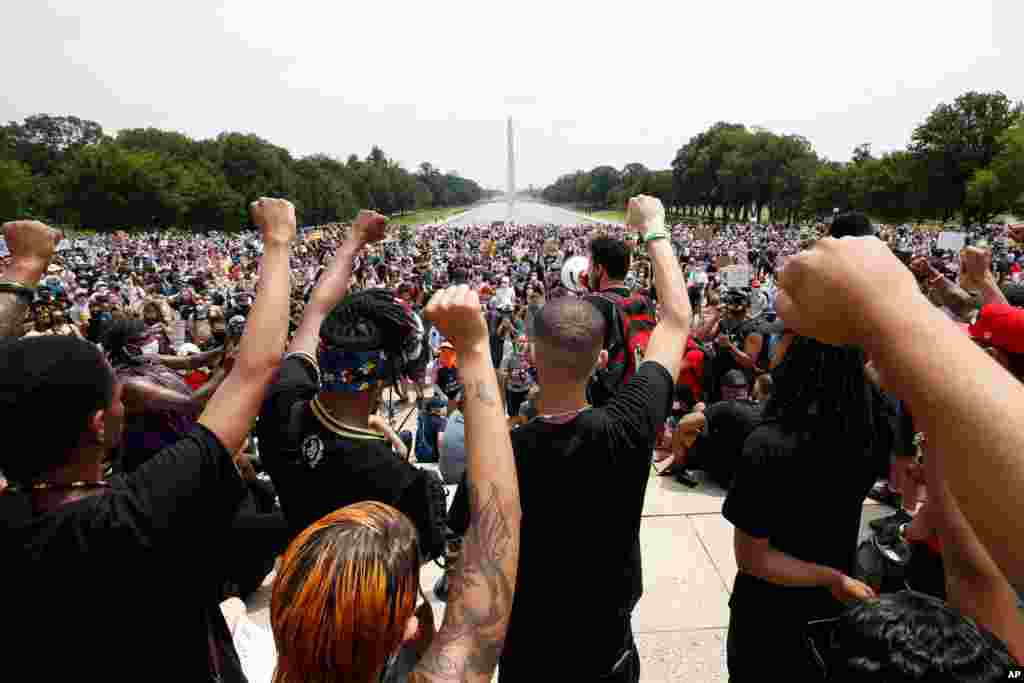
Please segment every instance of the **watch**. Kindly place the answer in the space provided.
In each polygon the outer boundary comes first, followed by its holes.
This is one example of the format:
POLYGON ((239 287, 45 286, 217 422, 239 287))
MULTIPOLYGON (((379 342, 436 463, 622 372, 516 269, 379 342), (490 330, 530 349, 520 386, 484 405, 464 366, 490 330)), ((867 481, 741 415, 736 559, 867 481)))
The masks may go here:
POLYGON ((6 292, 15 294, 24 300, 27 304, 31 304, 35 300, 36 290, 33 288, 15 281, 0 281, 0 293, 6 292))

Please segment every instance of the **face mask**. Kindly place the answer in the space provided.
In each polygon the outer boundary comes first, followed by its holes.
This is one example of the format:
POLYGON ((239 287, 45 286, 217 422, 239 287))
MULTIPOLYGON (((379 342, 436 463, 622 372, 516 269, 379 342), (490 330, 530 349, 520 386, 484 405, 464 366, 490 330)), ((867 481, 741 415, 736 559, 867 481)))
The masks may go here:
POLYGON ((144 345, 141 349, 143 354, 147 355, 151 355, 158 354, 160 349, 159 341, 154 341, 144 345))

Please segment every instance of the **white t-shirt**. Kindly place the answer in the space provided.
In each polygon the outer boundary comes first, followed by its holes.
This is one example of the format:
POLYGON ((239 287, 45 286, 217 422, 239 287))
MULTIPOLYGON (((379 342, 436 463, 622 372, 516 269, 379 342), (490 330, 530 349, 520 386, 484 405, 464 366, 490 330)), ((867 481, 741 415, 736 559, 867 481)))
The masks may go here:
POLYGON ((495 306, 499 308, 505 308, 514 305, 515 299, 515 290, 510 286, 503 286, 498 288, 494 295, 495 301, 495 306))

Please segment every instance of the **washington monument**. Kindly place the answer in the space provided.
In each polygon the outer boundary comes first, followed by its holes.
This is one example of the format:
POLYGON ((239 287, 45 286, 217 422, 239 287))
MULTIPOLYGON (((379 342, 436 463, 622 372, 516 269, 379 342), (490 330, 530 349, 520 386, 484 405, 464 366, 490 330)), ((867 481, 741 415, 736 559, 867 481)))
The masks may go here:
POLYGON ((507 199, 512 202, 515 192, 515 162, 514 135, 512 118, 509 116, 507 124, 507 199))

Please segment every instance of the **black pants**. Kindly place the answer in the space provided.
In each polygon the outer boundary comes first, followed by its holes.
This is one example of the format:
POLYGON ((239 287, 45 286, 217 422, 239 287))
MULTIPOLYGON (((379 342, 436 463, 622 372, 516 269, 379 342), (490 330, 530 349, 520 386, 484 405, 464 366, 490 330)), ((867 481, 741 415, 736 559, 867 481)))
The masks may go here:
MULTIPOLYGON (((585 674, 575 671, 570 675, 548 672, 543 678, 547 680, 571 681, 575 683, 638 683, 640 679, 640 657, 632 632, 631 626, 627 626, 624 645, 610 671, 598 674, 585 674)), ((538 679, 538 669, 533 666, 523 667, 523 670, 510 671, 510 667, 499 666, 499 683, 532 683, 538 679)), ((586 653, 578 653, 569 657, 586 657, 586 653)), ((628 615, 624 618, 629 619, 628 615)))
POLYGON ((807 681, 821 680, 820 670, 813 664, 813 657, 806 640, 806 622, 789 620, 778 614, 768 614, 760 610, 742 610, 732 609, 727 639, 727 658, 730 683, 762 682, 768 680, 807 681))

